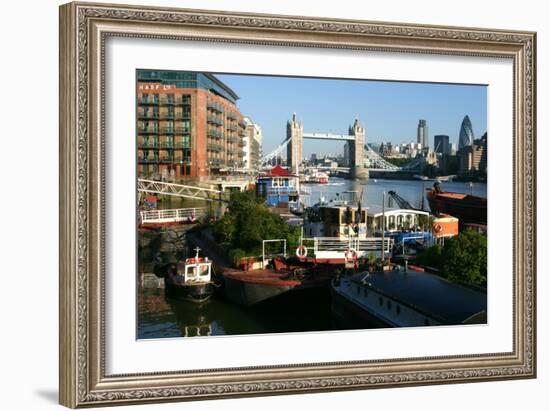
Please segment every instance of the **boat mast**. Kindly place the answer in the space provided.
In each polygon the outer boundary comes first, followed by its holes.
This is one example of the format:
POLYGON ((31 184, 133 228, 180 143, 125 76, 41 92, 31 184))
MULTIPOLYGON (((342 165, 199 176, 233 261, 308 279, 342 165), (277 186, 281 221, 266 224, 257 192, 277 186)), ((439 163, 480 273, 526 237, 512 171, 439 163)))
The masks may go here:
POLYGON ((383 192, 382 211, 382 238, 381 257, 383 263, 385 257, 384 252, 385 232, 385 191, 383 192))

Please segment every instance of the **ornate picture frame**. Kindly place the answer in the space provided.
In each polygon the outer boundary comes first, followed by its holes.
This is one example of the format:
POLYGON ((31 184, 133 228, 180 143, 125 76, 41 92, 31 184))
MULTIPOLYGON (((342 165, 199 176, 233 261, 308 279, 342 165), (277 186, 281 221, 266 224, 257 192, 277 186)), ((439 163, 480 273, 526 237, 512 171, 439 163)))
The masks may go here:
POLYGON ((210 11, 82 3, 68 3, 60 8, 60 403, 71 408, 120 404, 284 394, 527 378, 536 377, 536 33, 530 32, 416 25, 210 11), (105 206, 105 41, 111 37, 127 37, 148 39, 197 40, 212 42, 280 46, 385 51, 416 54, 509 58, 513 63, 513 157, 513 285, 513 350, 509 352, 493 352, 485 354, 262 366, 116 375, 107 375, 105 369, 105 206))

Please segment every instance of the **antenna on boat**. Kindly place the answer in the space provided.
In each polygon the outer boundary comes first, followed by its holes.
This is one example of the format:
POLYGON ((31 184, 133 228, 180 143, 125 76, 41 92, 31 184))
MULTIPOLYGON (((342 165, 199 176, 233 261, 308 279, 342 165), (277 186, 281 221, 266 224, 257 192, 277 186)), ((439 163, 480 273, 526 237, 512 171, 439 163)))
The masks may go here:
POLYGON ((198 260, 199 256, 199 253, 201 249, 197 246, 194 250, 196 251, 196 257, 198 260))
POLYGON ((385 257, 384 252, 385 232, 385 191, 383 191, 382 210, 382 239, 381 254, 382 264, 383 262, 385 257))

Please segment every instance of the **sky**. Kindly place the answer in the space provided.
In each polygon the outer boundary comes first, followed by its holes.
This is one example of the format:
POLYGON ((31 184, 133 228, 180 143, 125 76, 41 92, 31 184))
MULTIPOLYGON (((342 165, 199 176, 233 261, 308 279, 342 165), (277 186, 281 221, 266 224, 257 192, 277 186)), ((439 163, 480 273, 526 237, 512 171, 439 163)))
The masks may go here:
MULTIPOLYGON (((394 144, 416 141, 417 126, 420 119, 426 119, 428 126, 430 148, 434 145, 433 136, 439 134, 450 135, 450 142, 457 144, 461 122, 466 114, 470 117, 476 139, 487 130, 487 87, 483 85, 466 85, 358 80, 215 74, 218 78, 235 91, 240 98, 237 105, 242 114, 249 117, 263 129, 263 152, 268 153, 278 146, 286 137, 286 124, 294 112, 304 126, 304 132, 330 132, 345 135, 356 117, 366 129, 366 143, 377 143, 390 141, 394 144)), ((308 157, 314 152, 325 154, 343 152, 343 142, 310 140, 304 140, 303 154, 308 157)))

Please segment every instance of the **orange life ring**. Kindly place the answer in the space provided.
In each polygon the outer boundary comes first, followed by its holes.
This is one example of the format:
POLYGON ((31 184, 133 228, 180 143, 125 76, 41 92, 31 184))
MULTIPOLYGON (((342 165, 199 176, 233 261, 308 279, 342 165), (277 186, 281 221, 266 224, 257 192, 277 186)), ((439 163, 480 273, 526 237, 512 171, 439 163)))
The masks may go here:
POLYGON ((438 233, 442 230, 442 228, 440 224, 435 224, 434 226, 434 230, 437 234, 438 233))
POLYGON ((348 260, 355 261, 357 257, 357 252, 356 250, 352 248, 348 248, 345 252, 345 256, 346 260, 348 260), (350 255, 351 253, 351 258, 349 257, 350 255))
POLYGON ((296 252, 296 256, 301 259, 303 259, 307 257, 308 252, 307 248, 303 245, 301 245, 297 247, 296 252))

